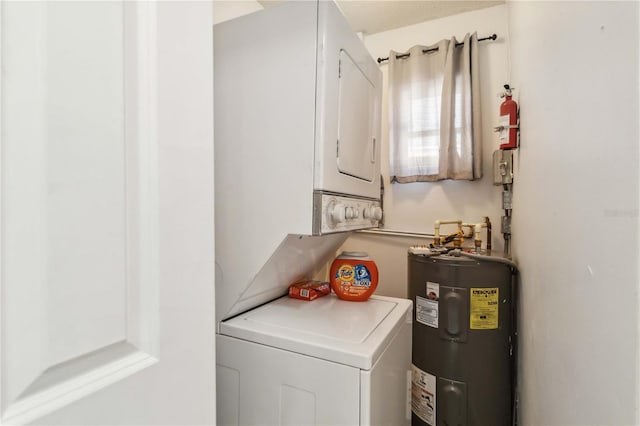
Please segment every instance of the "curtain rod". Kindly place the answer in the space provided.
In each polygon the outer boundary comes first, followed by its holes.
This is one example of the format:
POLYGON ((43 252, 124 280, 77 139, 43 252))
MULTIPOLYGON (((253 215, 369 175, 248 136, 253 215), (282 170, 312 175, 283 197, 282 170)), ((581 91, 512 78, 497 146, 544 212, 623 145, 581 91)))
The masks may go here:
MULTIPOLYGON (((492 40, 492 41, 497 39, 497 35, 495 34, 491 34, 493 35, 487 37, 481 38, 478 39, 479 43, 481 41, 492 40)), ((423 48, 422 53, 426 53, 436 51, 438 50, 438 47, 429 49, 424 49, 423 48)), ((389 61, 389 57, 381 58, 380 57, 376 59, 379 64, 385 61, 389 61)), ((400 55, 396 55, 396 59, 405 58, 403 57, 408 57, 411 55, 408 53, 400 55)), ((462 46, 465 43, 456 43, 456 47, 462 46)))

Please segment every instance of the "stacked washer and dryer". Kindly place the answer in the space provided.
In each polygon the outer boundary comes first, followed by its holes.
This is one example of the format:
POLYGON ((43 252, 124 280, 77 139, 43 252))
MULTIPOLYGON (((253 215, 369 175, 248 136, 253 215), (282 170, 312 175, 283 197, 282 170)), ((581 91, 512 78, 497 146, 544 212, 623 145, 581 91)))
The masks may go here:
POLYGON ((381 71, 332 1, 286 3, 214 26, 216 285, 217 408, 219 425, 318 424, 329 425, 408 425, 410 414, 408 380, 411 368, 411 301, 374 295, 366 302, 342 301, 331 295, 309 302, 286 297, 289 284, 309 277, 329 262, 352 230, 377 227, 382 215, 380 195, 380 139, 381 71))

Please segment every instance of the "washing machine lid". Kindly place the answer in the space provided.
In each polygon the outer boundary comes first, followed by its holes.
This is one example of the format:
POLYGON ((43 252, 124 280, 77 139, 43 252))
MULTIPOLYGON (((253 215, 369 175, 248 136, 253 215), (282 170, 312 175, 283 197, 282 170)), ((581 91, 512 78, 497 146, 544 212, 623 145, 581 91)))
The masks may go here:
POLYGON ((332 294, 310 302, 284 297, 235 317, 220 324, 220 333, 229 336, 367 370, 371 369, 375 362, 404 323, 412 321, 411 300, 373 296, 366 302, 352 302, 340 300, 332 294))

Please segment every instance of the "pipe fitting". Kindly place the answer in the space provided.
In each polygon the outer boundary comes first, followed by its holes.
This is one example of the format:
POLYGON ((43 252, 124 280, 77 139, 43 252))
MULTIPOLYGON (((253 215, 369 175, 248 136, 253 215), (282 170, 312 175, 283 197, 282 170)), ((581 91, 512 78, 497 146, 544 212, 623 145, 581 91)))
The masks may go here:
POLYGON ((482 244, 481 236, 481 232, 483 225, 486 225, 483 223, 479 223, 475 225, 475 235, 474 244, 476 253, 480 253, 482 244))

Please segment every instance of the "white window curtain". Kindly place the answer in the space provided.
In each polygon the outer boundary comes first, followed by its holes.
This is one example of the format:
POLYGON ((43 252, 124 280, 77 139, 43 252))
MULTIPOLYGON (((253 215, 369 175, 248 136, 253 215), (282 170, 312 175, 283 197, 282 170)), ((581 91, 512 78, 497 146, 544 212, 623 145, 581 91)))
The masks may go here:
POLYGON ((437 181, 447 179, 474 180, 482 177, 481 124, 477 50, 478 42, 476 33, 466 35, 462 46, 456 47, 457 39, 443 40, 432 46, 415 46, 407 52, 402 53, 391 51, 389 55, 389 107, 390 135, 389 144, 391 181, 400 183, 437 181), (431 52, 423 54, 423 50, 435 49, 431 52))

